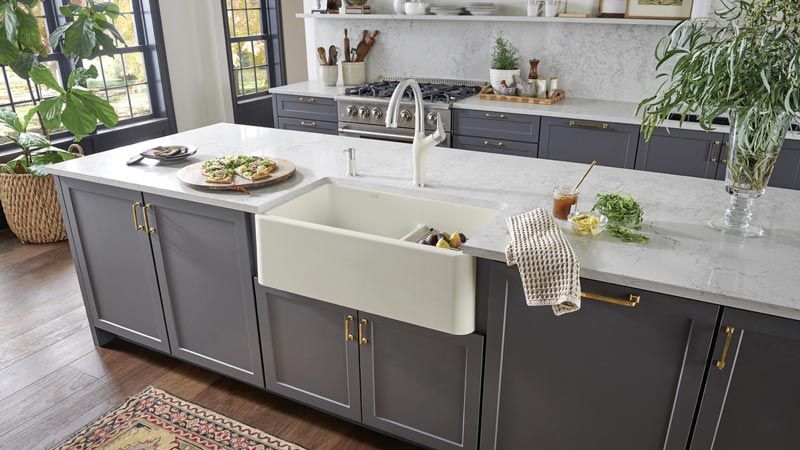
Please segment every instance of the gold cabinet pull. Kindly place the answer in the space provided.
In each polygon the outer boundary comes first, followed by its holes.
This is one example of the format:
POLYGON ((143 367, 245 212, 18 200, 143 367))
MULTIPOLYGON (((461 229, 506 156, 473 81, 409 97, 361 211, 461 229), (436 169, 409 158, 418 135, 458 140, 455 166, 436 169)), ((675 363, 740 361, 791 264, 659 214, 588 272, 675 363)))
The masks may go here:
POLYGON ((568 125, 572 127, 585 128, 596 129, 600 129, 604 130, 609 128, 609 123, 596 124, 582 123, 574 120, 570 120, 568 125))
POLYGON ((144 228, 144 226, 140 224, 138 219, 137 210, 136 212, 137 207, 141 207, 141 202, 136 201, 138 202, 133 203, 131 207, 133 222, 134 230, 137 231, 142 231, 144 228))
POLYGON ((345 341, 352 341, 354 340, 354 336, 350 332, 350 324, 354 319, 355 318, 351 315, 347 315, 346 317, 345 324, 345 341))
POLYGON ((581 297, 586 299, 609 303, 627 307, 635 307, 639 304, 640 300, 640 295, 636 294, 630 294, 627 299, 622 299, 603 295, 589 292, 582 292, 581 297))
POLYGON ((148 217, 148 210, 153 206, 149 204, 145 204, 143 208, 144 226, 149 234, 153 234, 155 232, 155 228, 150 226, 149 220, 148 217))
POLYGON ((719 162, 723 164, 726 164, 730 153, 730 147, 728 143, 724 143, 722 147, 720 158, 721 158, 719 162))
POLYGON ((503 119, 507 118, 505 114, 487 113, 485 115, 486 118, 503 119))
POLYGON ((301 121, 300 124, 301 128, 302 127, 316 128, 316 122, 309 122, 301 121))
POLYGON ((718 159, 716 151, 719 147, 721 145, 721 141, 717 140, 713 142, 714 147, 711 152, 710 162, 714 163, 718 162, 718 159))
POLYGON ((303 103, 315 103, 316 99, 312 97, 299 97, 299 101, 303 103))
POLYGON ((726 339, 723 348, 722 354, 720 359, 715 362, 715 367, 722 371, 726 366, 726 362, 728 354, 732 341, 735 330, 733 326, 728 325, 725 328, 726 339))
POLYGON ((368 343, 368 339, 364 336, 363 327, 365 325, 368 323, 367 319, 362 319, 359 323, 358 329, 359 343, 363 345, 368 343))
POLYGON ((485 140, 483 145, 497 147, 499 148, 504 146, 503 142, 501 141, 496 142, 492 142, 488 140, 485 140))

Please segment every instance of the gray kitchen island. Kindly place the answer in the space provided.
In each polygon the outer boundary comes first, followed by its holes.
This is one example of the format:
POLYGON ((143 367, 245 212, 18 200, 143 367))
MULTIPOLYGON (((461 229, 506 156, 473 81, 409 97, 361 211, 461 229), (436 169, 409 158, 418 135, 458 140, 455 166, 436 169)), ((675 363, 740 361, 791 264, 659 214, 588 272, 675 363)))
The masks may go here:
POLYGON ((800 216, 800 192, 770 187, 754 211, 769 233, 759 239, 724 238, 705 224, 722 213, 728 200, 721 181, 598 166, 582 187, 579 208, 590 209, 596 193, 625 191, 643 204, 648 245, 627 244, 603 235, 592 238, 566 233, 581 263, 585 299, 579 312, 556 318, 549 309, 526 307, 516 269, 504 265, 505 217, 551 204, 552 186, 577 180, 586 166, 567 162, 440 148, 431 152, 428 163, 429 188, 412 188, 410 145, 227 124, 219 124, 51 166, 56 179, 82 292, 97 345, 123 338, 411 442, 434 449, 608 448, 623 449, 793 448, 800 435, 794 424, 800 419, 800 387, 793 381, 800 366, 800 216), (476 258, 475 332, 459 336, 376 314, 368 308, 353 309, 259 284, 254 222, 259 215, 328 183, 453 203, 469 200, 495 206, 500 213, 466 242, 463 252, 476 258), (282 184, 243 193, 198 191, 181 185, 174 175, 181 166, 220 155, 240 153, 288 159, 297 165, 296 176, 282 184), (184 163, 124 165, 134 153, 161 144, 197 145, 198 154, 184 163), (356 148, 359 177, 347 178, 343 148, 356 148))

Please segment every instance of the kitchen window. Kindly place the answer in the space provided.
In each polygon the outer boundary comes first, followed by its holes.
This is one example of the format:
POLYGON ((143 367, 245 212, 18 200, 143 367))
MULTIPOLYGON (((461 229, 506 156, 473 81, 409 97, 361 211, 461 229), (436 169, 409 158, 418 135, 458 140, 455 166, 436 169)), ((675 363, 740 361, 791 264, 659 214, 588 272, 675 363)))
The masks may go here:
MULTIPOLYGON (((115 129, 105 129, 101 124, 95 134, 105 134, 102 142, 93 144, 92 134, 85 139, 85 145, 96 151, 127 144, 135 137, 141 140, 156 137, 173 132, 175 128, 163 49, 159 14, 156 1, 151 0, 110 0, 119 5, 122 15, 114 21, 115 25, 125 39, 125 45, 120 44, 113 55, 103 56, 90 60, 79 61, 77 65, 85 67, 93 65, 98 69, 98 78, 88 81, 87 87, 110 102, 121 120, 115 129), (116 130, 126 128, 124 133, 120 132, 120 138, 115 137, 116 130), (138 133, 132 132, 131 127, 142 127, 138 133)), ((48 39, 48 33, 66 21, 59 11, 59 7, 72 3, 85 5, 87 0, 42 0, 34 8, 43 40, 46 44, 47 55, 39 60, 49 68, 63 85, 74 67, 72 62, 57 50, 53 52, 48 39)), ((1 66, 4 85, 0 92, 0 108, 10 108, 24 113, 40 101, 57 94, 19 77, 9 67, 1 66)), ((71 137, 61 130, 49 130, 55 142, 71 137)), ((15 152, 10 143, 0 143, 0 156, 15 152)), ((30 130, 40 129, 37 117, 33 117, 30 130)))
POLYGON ((237 101, 266 95, 270 87, 283 84, 283 69, 280 63, 280 56, 282 49, 280 41, 279 14, 279 0, 222 0, 225 22, 224 26, 227 40, 232 89, 237 101))

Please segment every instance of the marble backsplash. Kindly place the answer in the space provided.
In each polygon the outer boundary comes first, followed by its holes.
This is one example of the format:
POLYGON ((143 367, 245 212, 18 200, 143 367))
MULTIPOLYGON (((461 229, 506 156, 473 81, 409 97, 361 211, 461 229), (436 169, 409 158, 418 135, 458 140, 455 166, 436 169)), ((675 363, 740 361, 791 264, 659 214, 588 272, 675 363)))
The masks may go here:
MULTIPOLYGON (((572 97, 636 102, 652 94, 659 81, 655 80, 655 66, 654 49, 660 38, 669 32, 669 26, 506 22, 450 22, 397 20, 317 21, 308 20, 307 26, 314 26, 313 35, 314 47, 334 45, 341 46, 344 28, 348 29, 351 37, 360 36, 362 29, 379 29, 381 34, 367 59, 367 76, 370 81, 381 75, 408 75, 479 80, 488 80, 491 48, 496 37, 502 34, 520 49, 522 74, 527 75, 529 58, 541 59, 539 74, 543 76, 558 76, 560 86, 572 97)), ((311 78, 316 76, 316 59, 311 58, 309 64, 311 78)))

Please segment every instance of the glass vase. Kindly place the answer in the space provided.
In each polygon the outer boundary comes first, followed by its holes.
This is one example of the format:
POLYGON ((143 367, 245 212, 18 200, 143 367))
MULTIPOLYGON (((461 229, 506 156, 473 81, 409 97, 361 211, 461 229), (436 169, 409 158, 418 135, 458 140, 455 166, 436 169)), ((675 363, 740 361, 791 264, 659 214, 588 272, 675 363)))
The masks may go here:
POLYGON ((712 227, 725 234, 750 237, 764 235, 764 228, 752 222, 753 215, 751 209, 755 200, 763 195, 773 170, 785 137, 790 127, 792 116, 784 114, 780 115, 762 114, 750 111, 740 113, 731 112, 730 117, 731 126, 729 151, 726 170, 725 189, 731 196, 729 205, 723 217, 709 222, 712 227))

